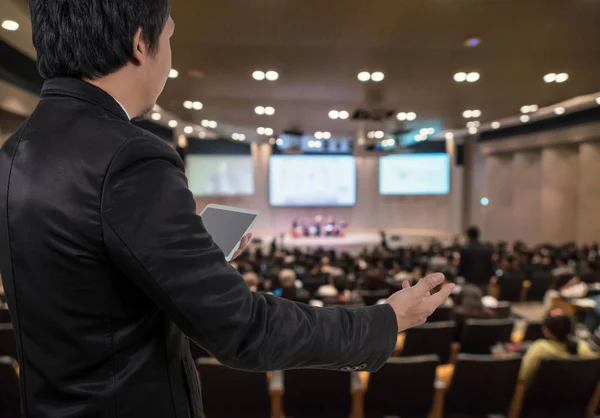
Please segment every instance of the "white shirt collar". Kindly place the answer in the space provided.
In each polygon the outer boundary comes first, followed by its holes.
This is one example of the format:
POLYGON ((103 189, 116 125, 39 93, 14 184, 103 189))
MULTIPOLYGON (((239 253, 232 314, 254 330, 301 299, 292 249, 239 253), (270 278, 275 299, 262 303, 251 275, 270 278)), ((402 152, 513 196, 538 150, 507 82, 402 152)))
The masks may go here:
POLYGON ((128 120, 131 120, 131 118, 128 113, 124 106, 115 98, 113 96, 113 98, 121 107, 127 116, 128 120))

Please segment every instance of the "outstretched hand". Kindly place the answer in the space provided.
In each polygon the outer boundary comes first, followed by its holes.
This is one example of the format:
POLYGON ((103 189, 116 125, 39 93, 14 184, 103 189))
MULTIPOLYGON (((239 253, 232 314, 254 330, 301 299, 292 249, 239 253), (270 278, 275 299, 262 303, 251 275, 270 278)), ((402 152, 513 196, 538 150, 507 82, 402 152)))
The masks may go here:
POLYGON ((407 281, 403 281, 403 289, 395 293, 386 301, 393 309, 396 314, 398 325, 398 333, 412 327, 423 324, 427 319, 450 295, 455 286, 454 284, 449 284, 433 295, 431 295, 431 291, 436 287, 443 283, 445 278, 442 273, 437 273, 428 276, 420 280, 415 286, 411 287, 407 281))
POLYGON ((246 248, 250 242, 251 238, 252 238, 252 233, 245 235, 240 242, 239 248, 236 250, 231 259, 231 261, 232 261, 238 257, 246 248))

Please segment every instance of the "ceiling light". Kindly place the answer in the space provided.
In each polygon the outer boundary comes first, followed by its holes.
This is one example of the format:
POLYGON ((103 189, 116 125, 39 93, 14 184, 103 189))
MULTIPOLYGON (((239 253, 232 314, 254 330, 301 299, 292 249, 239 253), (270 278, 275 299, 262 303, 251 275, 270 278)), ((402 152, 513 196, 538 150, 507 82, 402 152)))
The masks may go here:
POLYGON ((371 80, 375 82, 380 82, 384 80, 385 76, 382 72, 375 72, 371 74, 371 80))
POLYGON ((471 83, 474 82, 478 81, 480 78, 480 74, 477 72, 469 72, 466 77, 466 81, 471 83))
POLYGON ((160 113, 156 112, 151 115, 152 120, 157 121, 159 121, 162 117, 162 115, 160 113))
POLYGON ((469 134, 474 135, 478 132, 478 129, 475 127, 470 127, 468 130, 469 134))
POLYGON ((470 110, 465 110, 463 113, 463 118, 468 118, 466 119, 473 117, 473 112, 470 110))
POLYGON ((314 145, 316 141, 312 140, 310 140, 307 142, 307 146, 310 148, 314 148, 314 145))
POLYGON ((423 135, 427 135, 429 133, 429 129, 427 128, 424 128, 420 129, 420 134, 423 135))
POLYGON ((370 139, 373 139, 375 136, 375 132, 373 131, 371 131, 367 133, 367 137, 370 139))
POLYGON ((554 113, 558 115, 561 115, 565 113, 565 108, 563 107, 557 107, 554 109, 554 113))
POLYGON ((272 145, 274 145, 276 143, 276 139, 274 138, 270 138, 269 140, 269 144, 272 145))
POLYGON ((266 79, 270 81, 274 81, 278 80, 279 76, 279 74, 275 71, 267 71, 266 74, 266 79))
POLYGON ((495 121, 491 123, 491 128, 494 129, 499 129, 501 126, 500 122, 495 121))
POLYGON ((315 131, 314 137, 318 139, 323 139, 323 132, 319 131, 317 131, 316 133, 315 131))
POLYGON ((209 127, 213 129, 216 129, 218 125, 219 124, 215 121, 210 121, 210 123, 209 127))
POLYGON ((323 139, 330 139, 331 137, 331 133, 326 131, 324 132, 323 133, 323 139))
POLYGON ((177 78, 179 74, 177 70, 173 69, 171 69, 169 74, 169 78, 177 78))
POLYGON ((245 134, 240 134, 239 137, 240 140, 243 141, 247 138, 246 137, 245 134))
POLYGON ((472 111, 472 116, 475 118, 477 118, 481 116, 482 114, 483 113, 479 110, 477 109, 472 111))
POLYGON ((451 140, 454 139, 454 134, 451 132, 447 132, 445 135, 445 139, 447 140, 451 140))
POLYGON ((595 99, 597 104, 600 105, 600 96, 595 99))
POLYGON ((385 135, 383 131, 376 131, 375 134, 374 133, 376 139, 382 139, 385 135))
POLYGON ((200 137, 198 138, 204 139, 206 136, 206 132, 202 131, 200 131, 198 135, 200 137))
POLYGON ((201 110, 203 108, 203 104, 201 102, 197 101, 196 101, 194 102, 193 103, 193 109, 197 110, 201 110))
POLYGON ((427 138, 426 136, 421 134, 417 134, 416 136, 415 134, 415 141, 420 142, 426 140, 427 138))
POLYGON ((397 119, 401 121, 405 121, 407 118, 407 114, 405 112, 401 112, 397 114, 397 119))
POLYGON ((264 110, 265 115, 272 116, 270 115, 274 115, 275 111, 276 110, 272 107, 268 106, 269 107, 265 107, 264 110))
POLYGON ((263 127, 258 127, 257 130, 257 134, 262 135, 266 134, 265 133, 265 128, 263 127))
POLYGON ((530 107, 528 106, 522 106, 520 109, 521 113, 526 113, 530 112, 530 107))
POLYGON ((258 71, 254 71, 252 75, 253 79, 257 81, 262 81, 264 80, 266 76, 264 72, 262 71, 256 70, 258 71))
POLYGON ((4 20, 1 25, 3 29, 7 30, 8 31, 15 31, 19 29, 19 25, 17 22, 10 20, 4 20))
POLYGON ((530 112, 534 112, 538 111, 539 108, 538 105, 533 104, 535 105, 529 105, 529 110, 530 112))
POLYGON ((556 75, 556 83, 562 83, 568 80, 569 76, 567 73, 561 73, 556 75))
POLYGON ((265 108, 262 106, 257 106, 255 109, 255 113, 258 115, 264 115, 265 113, 265 108))
POLYGON ((338 119, 340 116, 340 112, 336 110, 331 110, 329 113, 329 118, 332 119, 338 119))
POLYGON ((416 113, 412 112, 408 112, 406 115, 406 119, 409 121, 411 121, 415 120, 417 116, 416 113))
POLYGON ((178 122, 175 120, 170 120, 168 123, 168 125, 169 127, 174 128, 178 126, 178 122))
POLYGON ((543 80, 547 83, 551 83, 556 81, 556 73, 547 73, 543 78, 543 80))
POLYGON ((184 128, 184 132, 187 134, 189 134, 193 133, 194 129, 192 126, 187 126, 184 128))
POLYGON ((523 115, 520 117, 520 121, 523 123, 527 123, 526 122, 530 121, 530 117, 527 115, 523 115))
POLYGON ((239 134, 237 133, 233 133, 231 137, 233 138, 231 139, 238 140, 239 138, 239 134))
POLYGON ((206 120, 202 120, 201 123, 202 126, 206 128, 210 127, 210 122, 212 121, 206 120))
POLYGON ((276 144, 279 146, 283 145, 284 142, 282 138, 279 138, 276 140, 276 144))
POLYGON ((459 72, 454 75, 454 80, 457 82, 462 82, 466 81, 467 77, 467 74, 464 72, 459 72))
POLYGON ((271 128, 264 128, 264 133, 266 136, 270 136, 273 135, 273 129, 271 128))
POLYGON ((478 121, 471 121, 466 124, 466 127, 471 128, 469 127, 473 127, 477 128, 480 127, 480 122, 478 121))
POLYGON ((339 114, 339 118, 344 120, 349 118, 349 112, 345 111, 340 111, 339 114))
POLYGON ((467 38, 464 42, 464 46, 468 48, 476 47, 480 45, 481 41, 481 38, 475 36, 467 38))
POLYGON ((193 107, 193 105, 192 101, 185 101, 183 105, 186 109, 192 109, 193 107))
POLYGON ((358 80, 360 80, 362 82, 366 82, 370 80, 371 79, 371 75, 369 72, 363 71, 358 74, 358 80))

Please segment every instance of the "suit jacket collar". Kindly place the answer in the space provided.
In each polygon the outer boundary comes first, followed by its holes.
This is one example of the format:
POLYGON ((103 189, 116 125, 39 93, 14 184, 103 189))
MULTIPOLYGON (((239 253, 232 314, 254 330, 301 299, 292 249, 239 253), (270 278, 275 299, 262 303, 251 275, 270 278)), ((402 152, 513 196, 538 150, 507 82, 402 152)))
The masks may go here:
POLYGON ((108 93, 96 86, 79 79, 66 77, 64 78, 55 78, 46 80, 42 89, 41 98, 50 97, 70 97, 89 102, 101 107, 123 120, 130 121, 129 117, 118 102, 108 93))

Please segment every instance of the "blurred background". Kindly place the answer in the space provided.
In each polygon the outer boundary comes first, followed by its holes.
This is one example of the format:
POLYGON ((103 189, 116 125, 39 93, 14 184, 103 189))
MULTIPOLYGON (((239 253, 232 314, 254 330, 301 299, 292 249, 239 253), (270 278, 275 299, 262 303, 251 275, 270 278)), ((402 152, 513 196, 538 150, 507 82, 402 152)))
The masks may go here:
MULTIPOLYGON (((166 88, 152 112, 134 122, 175 147, 186 164, 189 183, 200 211, 210 202, 261 211, 250 247, 234 264, 252 289, 319 306, 361 306, 381 303, 406 280, 414 282, 429 272, 441 271, 458 286, 452 299, 423 326, 399 335, 396 354, 381 371, 370 376, 364 372, 293 371, 252 374, 225 369, 194 345, 209 418, 246 416, 299 417, 427 417, 455 416, 592 417, 598 409, 600 365, 595 353, 600 350, 599 316, 600 272, 600 81, 597 75, 600 59, 600 0, 551 1, 533 0, 380 0, 362 1, 272 0, 240 1, 172 0, 172 14, 177 26, 172 42, 173 66, 166 88)), ((0 0, 0 143, 4 142, 35 109, 43 82, 37 71, 26 0, 0 0)), ((7 417, 19 396, 13 387, 19 374, 10 372, 0 377, 0 416, 7 417)), ((16 358, 9 316, 6 309, 0 310, 0 356, 16 358)))

